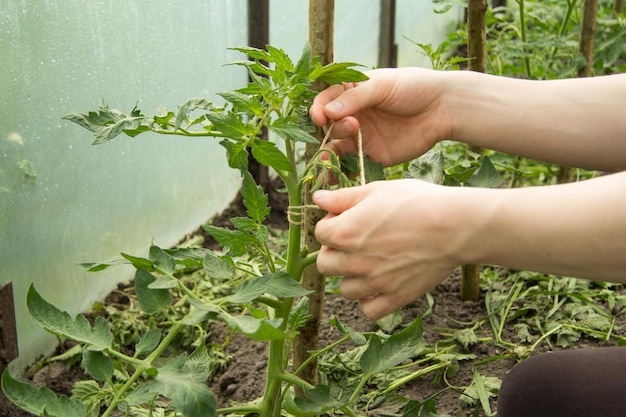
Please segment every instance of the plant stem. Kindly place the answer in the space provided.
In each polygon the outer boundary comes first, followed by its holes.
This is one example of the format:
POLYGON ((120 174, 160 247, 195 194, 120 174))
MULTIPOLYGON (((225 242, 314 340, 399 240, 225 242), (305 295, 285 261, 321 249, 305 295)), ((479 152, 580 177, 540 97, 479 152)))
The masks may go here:
MULTIPOLYGON (((524 48, 525 50, 527 37, 526 34, 525 9, 524 0, 516 0, 518 4, 519 8, 520 20, 520 27, 521 39, 524 44, 524 48)), ((525 54, 524 61, 525 70, 527 78, 531 79, 530 61, 528 55, 525 54)))
POLYGON ((117 392, 106 410, 102 415, 102 417, 109 417, 114 410, 115 410, 125 394, 132 386, 136 380, 146 372, 152 365, 153 361, 160 357, 165 350, 171 343, 183 327, 183 320, 174 323, 166 336, 157 347, 135 370, 131 376, 117 392))

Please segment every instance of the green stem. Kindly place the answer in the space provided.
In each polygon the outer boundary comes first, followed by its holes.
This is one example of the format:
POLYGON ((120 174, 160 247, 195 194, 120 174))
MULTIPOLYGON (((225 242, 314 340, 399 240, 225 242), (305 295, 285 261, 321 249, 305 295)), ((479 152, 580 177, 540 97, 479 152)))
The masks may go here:
POLYGON ((447 368, 451 364, 450 360, 436 364, 432 365, 414 372, 411 374, 396 380, 387 387, 382 393, 384 395, 395 390, 401 386, 413 380, 423 376, 440 369, 447 368))
POLYGON ((116 392, 114 397, 106 410, 102 415, 102 417, 109 417, 119 404, 126 393, 132 386, 136 380, 144 374, 148 369, 152 367, 152 363, 160 356, 171 343, 183 327, 183 319, 181 321, 174 323, 166 336, 157 347, 135 370, 131 376, 120 389, 116 392))
MULTIPOLYGON (((525 45, 527 38, 526 33, 525 10, 524 0, 516 0, 519 6, 520 20, 520 26, 521 40, 525 45)), ((524 64, 527 78, 531 78, 530 61, 528 55, 525 55, 524 60, 524 64)), ((524 44, 524 49, 526 49, 525 46, 524 44)))

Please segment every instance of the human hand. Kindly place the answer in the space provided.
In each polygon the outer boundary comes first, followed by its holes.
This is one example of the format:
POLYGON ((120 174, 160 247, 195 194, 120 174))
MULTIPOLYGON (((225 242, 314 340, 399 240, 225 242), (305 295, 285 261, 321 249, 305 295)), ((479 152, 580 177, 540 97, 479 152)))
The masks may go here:
POLYGON ((452 226, 458 222, 445 214, 454 199, 449 187, 443 187, 416 180, 394 180, 332 191, 323 190, 313 193, 313 202, 330 213, 316 225, 315 236, 322 245, 317 261, 318 271, 327 276, 343 276, 340 288, 342 295, 348 300, 360 300, 362 309, 366 316, 375 320, 418 298, 448 276, 459 264, 454 251, 460 236, 452 226))
POLYGON ((441 100, 441 95, 444 74, 436 71, 417 68, 403 68, 401 69, 381 69, 368 72, 369 80, 359 83, 348 83, 341 85, 334 85, 318 94, 310 110, 311 117, 315 124, 322 126, 336 121, 330 136, 336 138, 328 144, 327 148, 340 155, 358 152, 356 134, 360 127, 363 139, 363 152, 375 161, 388 166, 413 159, 424 153, 439 141, 450 137, 452 126, 451 118, 441 100))

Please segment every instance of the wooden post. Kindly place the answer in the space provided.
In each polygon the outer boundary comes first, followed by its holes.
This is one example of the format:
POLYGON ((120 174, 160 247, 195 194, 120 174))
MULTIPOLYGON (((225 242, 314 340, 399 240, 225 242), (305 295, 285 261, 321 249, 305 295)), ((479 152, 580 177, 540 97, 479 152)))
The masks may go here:
MULTIPOLYGON (((581 31, 579 43, 579 52, 583 57, 586 64, 578 69, 578 77, 588 77, 592 76, 594 46, 598 4, 598 0, 585 0, 583 4, 581 31)), ((560 166, 557 178, 557 183, 568 183, 575 181, 574 174, 575 170, 567 166, 560 166)))
POLYGON ((11 361, 18 357, 18 345, 16 321, 14 305, 14 297, 11 281, 0 286, 0 375, 11 361))
MULTIPOLYGON (((468 65, 468 70, 484 73, 486 72, 486 22, 487 0, 468 0, 467 17, 468 34, 467 51, 469 60, 468 65)), ((462 272, 460 294, 460 298, 464 301, 475 301, 479 299, 480 295, 480 269, 479 265, 462 265, 462 272)), ((469 150, 476 153, 482 153, 484 149, 474 146, 469 146, 469 150)))
MULTIPOLYGON (((322 319, 325 290, 325 279, 313 265, 307 268, 304 272, 301 283, 304 288, 313 291, 309 296, 309 311, 311 318, 305 326, 300 329, 300 333, 294 340, 292 357, 294 368, 298 368, 309 356, 309 352, 317 349, 318 345, 320 324, 322 319)), ((323 65, 333 62, 334 5, 334 0, 309 0, 309 41, 312 56, 319 56, 323 65)), ((314 235, 315 225, 325 214, 319 209, 307 209, 305 212, 303 228, 304 244, 310 254, 319 249, 320 245, 316 240, 314 235)), ((317 385, 318 380, 317 369, 317 361, 312 361, 298 376, 313 385, 317 385)), ((320 145, 306 144, 305 158, 308 162, 318 150, 320 145)), ((309 190, 307 189, 304 196, 304 205, 313 205, 309 190)), ((319 92, 328 86, 322 83, 318 83, 312 87, 319 92)), ((324 134, 319 127, 315 135, 321 143, 324 134)), ((302 389, 296 388, 296 395, 302 396, 302 389)))
POLYGON ((397 66, 397 45, 395 42, 395 20, 396 0, 380 0, 380 28, 379 43, 378 66, 381 68, 392 68, 397 66))
MULTIPOLYGON (((248 0, 248 46, 264 50, 269 43, 269 0, 248 0)), ((261 164, 250 154, 248 160, 249 170, 255 181, 268 195, 270 199, 270 206, 274 206, 273 201, 274 194, 270 186, 269 172, 267 166, 261 164)), ((260 138, 264 140, 268 139, 267 127, 263 127, 261 133, 260 138)))

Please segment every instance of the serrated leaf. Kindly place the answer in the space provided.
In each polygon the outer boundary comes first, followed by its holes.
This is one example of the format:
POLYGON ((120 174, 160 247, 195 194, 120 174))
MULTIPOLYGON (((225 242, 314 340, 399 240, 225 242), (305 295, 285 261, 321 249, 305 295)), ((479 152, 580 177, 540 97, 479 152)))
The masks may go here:
POLYGON ((289 316, 288 320, 288 324, 290 328, 294 331, 303 326, 313 317, 309 311, 309 307, 310 303, 308 297, 302 297, 298 302, 292 309, 289 316))
POLYGON ((48 416, 55 417, 87 417, 86 411, 84 405, 77 401, 70 399, 66 396, 57 397, 51 390, 45 387, 38 388, 28 383, 15 380, 6 369, 2 376, 2 389, 7 398, 18 407, 25 411, 38 416, 47 413, 48 416))
POLYGON ((157 328, 154 328, 145 333, 144 333, 135 347, 135 352, 134 356, 137 357, 151 353, 158 345, 161 339, 161 330, 157 328))
POLYGON ((28 291, 27 298, 27 305, 30 313, 34 320, 42 327, 48 331, 59 336, 67 338, 90 345, 94 349, 106 349, 111 347, 112 341, 112 334, 105 320, 100 316, 95 318, 93 329, 84 315, 80 314, 73 320, 68 313, 60 310, 43 299, 31 284, 28 291))
POLYGON ((142 310, 150 314, 165 310, 166 307, 173 297, 167 289, 153 289, 149 286, 156 281, 156 277, 146 271, 140 269, 136 271, 135 278, 135 290, 138 301, 142 310))
POLYGON ((123 258, 116 258, 112 260, 96 263, 81 263, 80 266, 90 272, 96 272, 108 269, 109 267, 123 265, 127 265, 131 262, 123 258))
POLYGON ((265 166, 273 168, 278 171, 290 171, 294 168, 289 160, 277 147, 274 143, 266 140, 255 138, 251 144, 251 151, 255 159, 260 163, 265 166))
POLYGON ((271 210, 268 203, 269 199, 268 195, 264 192, 262 187, 256 184, 253 177, 248 171, 243 171, 243 182, 241 190, 242 198, 248 214, 250 217, 258 222, 263 222, 271 210))
POLYGON ((179 107, 174 126, 176 130, 180 128, 183 122, 187 119, 190 112, 197 109, 207 110, 211 110, 214 108, 213 103, 203 98, 191 98, 182 103, 179 107))
POLYGON ((364 345, 367 341, 366 337, 362 334, 355 331, 350 327, 345 325, 341 322, 339 320, 336 316, 333 316, 329 322, 329 323, 337 328, 339 332, 350 337, 351 340, 357 345, 364 345))
POLYGON ((228 280, 232 278, 235 273, 235 269, 231 262, 223 258, 222 258, 211 252, 210 252, 205 255, 203 263, 203 267, 205 272, 210 278, 220 280, 228 280))
POLYGON ((325 66, 318 66, 310 73, 310 78, 314 80, 320 80, 328 84, 337 84, 345 82, 358 82, 365 81, 369 79, 363 72, 350 68, 361 65, 349 62, 340 62, 338 63, 332 63, 325 66))
POLYGON ((283 319, 268 319, 262 318, 260 319, 249 316, 233 316, 222 312, 220 315, 221 319, 232 329, 234 329, 252 339, 260 341, 278 340, 286 338, 285 332, 280 328, 283 319))
POLYGON ((113 364, 111 358, 100 351, 94 351, 87 349, 83 350, 82 366, 86 372, 88 374, 98 381, 110 381, 114 372, 113 364))
POLYGON ((176 267, 175 260, 166 252, 162 249, 152 244, 149 250, 149 257, 152 262, 156 266, 162 271, 166 273, 170 274, 174 273, 176 267))
POLYGON ((404 175, 405 178, 417 179, 429 182, 435 184, 443 184, 444 178, 444 160, 443 153, 439 150, 432 150, 432 149, 421 156, 413 160, 409 165, 408 170, 404 175))
POLYGON ((251 302, 260 296, 266 293, 270 286, 272 275, 266 275, 247 280, 242 283, 234 294, 226 297, 227 301, 233 304, 243 304, 251 302))
POLYGON ((243 231, 250 234, 254 236, 258 242, 267 242, 269 235, 269 229, 264 225, 257 221, 247 217, 234 217, 230 219, 230 220, 234 227, 239 230, 243 231))
POLYGON ((499 172, 495 168, 493 164, 490 159, 485 155, 482 159, 481 164, 477 171, 472 175, 468 181, 468 185, 474 187, 491 188, 495 188, 499 187, 502 183, 502 178, 499 172))
POLYGON ((209 375, 207 370, 210 366, 205 344, 200 346, 189 358, 185 353, 173 359, 163 367, 158 369, 158 374, 151 389, 172 400, 172 405, 181 412, 184 417, 194 417, 203 416, 212 417, 217 415, 217 403, 214 395, 206 385, 206 381, 209 375))
POLYGON ((243 172, 247 171, 248 163, 248 152, 245 143, 233 142, 227 140, 223 140, 219 143, 226 149, 227 153, 229 167, 240 170, 243 172))
POLYGON ((220 245, 228 248, 229 252, 233 256, 242 256, 247 253, 248 245, 254 245, 258 242, 255 237, 247 233, 237 230, 231 230, 211 225, 204 225, 203 227, 211 236, 217 240, 220 245))
POLYGON ((308 414, 314 412, 319 414, 342 408, 350 402, 350 390, 339 388, 341 387, 330 386, 321 384, 312 389, 304 389, 305 398, 295 398, 294 402, 300 411, 308 414))
POLYGON ((230 112, 210 112, 206 114, 207 119, 223 134, 232 139, 238 141, 254 133, 256 128, 244 122, 241 116, 236 113, 230 112))
POLYGON ((123 253, 120 255, 127 260, 137 269, 145 270, 149 272, 154 271, 154 266, 151 260, 140 257, 137 257, 123 253))
POLYGON ((366 375, 370 375, 387 370, 414 356, 417 348, 420 346, 423 330, 420 318, 418 316, 413 323, 400 332, 393 334, 382 344, 380 337, 376 335, 372 336, 369 346, 360 359, 360 365, 366 375))
POLYGON ((260 117, 263 115, 263 105, 257 95, 252 95, 244 94, 238 91, 226 91, 218 93, 219 95, 232 104, 234 112, 241 112, 249 114, 253 114, 260 117))
POLYGON ((319 141, 314 137, 302 129, 302 126, 288 118, 282 118, 274 121, 269 127, 272 131, 284 139, 295 142, 302 142, 306 143, 319 144, 319 141))
POLYGON ((270 275, 270 284, 267 292, 270 294, 280 298, 292 298, 301 297, 312 293, 314 291, 307 290, 302 287, 299 282, 294 280, 285 272, 278 272, 270 275))
POLYGON ((264 61, 270 61, 270 55, 265 51, 261 49, 252 47, 234 47, 229 49, 238 51, 243 53, 251 58, 264 61))
POLYGON ((101 144, 113 139, 122 133, 126 133, 130 136, 135 136, 140 133, 148 131, 154 122, 153 118, 144 116, 138 117, 128 117, 106 126, 96 130, 92 144, 95 145, 101 144))

